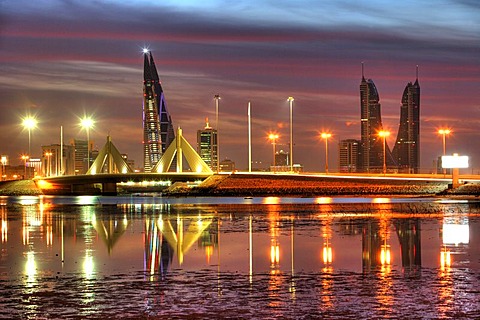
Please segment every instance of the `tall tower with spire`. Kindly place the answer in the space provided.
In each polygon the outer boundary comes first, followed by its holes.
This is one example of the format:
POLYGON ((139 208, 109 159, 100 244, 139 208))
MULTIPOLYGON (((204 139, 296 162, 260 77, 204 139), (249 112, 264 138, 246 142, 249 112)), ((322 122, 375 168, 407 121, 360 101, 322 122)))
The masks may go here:
POLYGON ((400 171, 404 171, 410 173, 418 173, 420 165, 420 88, 418 80, 418 67, 417 65, 416 74, 416 79, 414 83, 409 82, 406 86, 403 93, 401 103, 400 120, 398 133, 395 145, 392 154, 398 165, 400 171))
POLYGON ((164 93, 161 84, 154 61, 152 53, 148 50, 144 50, 144 70, 143 93, 143 122, 144 136, 143 140, 144 154, 144 172, 151 172, 152 169, 160 159, 163 154, 175 137, 172 121, 166 105, 164 93))
MULTIPOLYGON (((383 129, 381 118, 381 105, 379 102, 380 98, 376 87, 372 79, 366 80, 364 76, 364 67, 362 62, 362 78, 360 86, 361 120, 361 144, 359 162, 359 171, 368 172, 381 170, 383 166, 383 141, 379 134, 383 129)), ((387 163, 392 164, 390 148, 387 145, 386 153, 387 163)))

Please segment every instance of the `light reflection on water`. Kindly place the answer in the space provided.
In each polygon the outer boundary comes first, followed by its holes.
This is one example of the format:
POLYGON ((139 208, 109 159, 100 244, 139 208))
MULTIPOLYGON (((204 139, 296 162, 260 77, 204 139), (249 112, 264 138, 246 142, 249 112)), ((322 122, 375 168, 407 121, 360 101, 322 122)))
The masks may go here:
POLYGON ((179 318, 186 316, 203 318, 214 316, 240 318, 356 317, 473 318, 480 316, 480 278, 480 250, 477 245, 480 232, 480 204, 473 201, 440 201, 436 199, 379 198, 186 198, 133 197, 21 197, 4 200, 0 205, 2 232, 0 267, 0 293, 3 313, 0 318, 21 317, 147 317, 179 318))

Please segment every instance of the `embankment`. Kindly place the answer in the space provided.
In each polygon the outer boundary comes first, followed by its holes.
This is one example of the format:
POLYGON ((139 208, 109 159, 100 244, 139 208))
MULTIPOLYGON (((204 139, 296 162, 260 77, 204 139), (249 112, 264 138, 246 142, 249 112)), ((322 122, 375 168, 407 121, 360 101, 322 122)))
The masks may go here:
POLYGON ((37 186, 34 181, 30 180, 16 180, 14 181, 8 181, 0 182, 0 195, 7 196, 21 196, 28 195, 35 196, 44 194, 37 186))
POLYGON ((450 195, 473 195, 478 196, 480 192, 480 184, 469 184, 453 190, 448 189, 448 182, 442 181, 386 179, 374 179, 307 176, 285 175, 254 175, 233 174, 229 175, 215 175, 207 179, 198 186, 193 188, 181 187, 170 188, 164 191, 164 195, 177 196, 185 195, 198 196, 293 196, 299 197, 320 196, 383 196, 415 196, 450 195))

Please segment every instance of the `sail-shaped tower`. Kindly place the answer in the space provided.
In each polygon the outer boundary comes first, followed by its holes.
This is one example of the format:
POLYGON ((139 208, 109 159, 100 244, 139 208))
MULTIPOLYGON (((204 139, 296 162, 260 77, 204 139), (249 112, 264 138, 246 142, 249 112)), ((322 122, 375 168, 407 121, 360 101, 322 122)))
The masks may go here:
MULTIPOLYGON (((365 80, 363 69, 363 63, 362 65, 362 78, 360 86, 361 121, 361 144, 359 162, 359 171, 368 172, 372 172, 381 170, 383 166, 383 139, 379 136, 379 132, 383 131, 383 127, 381 117, 381 107, 379 95, 376 87, 372 79, 365 80)), ((390 150, 387 144, 386 151, 387 164, 392 165, 392 159, 390 150)))
POLYGON ((148 50, 144 50, 144 70, 143 93, 143 122, 144 136, 143 140, 144 154, 144 172, 151 172, 152 169, 160 159, 163 154, 175 137, 172 121, 167 109, 163 90, 154 61, 152 53, 148 50))
POLYGON ((418 66, 416 79, 414 83, 409 82, 405 88, 402 96, 399 129, 395 145, 392 152, 394 158, 398 165, 399 170, 408 173, 418 173, 420 166, 420 86, 418 80, 418 66))

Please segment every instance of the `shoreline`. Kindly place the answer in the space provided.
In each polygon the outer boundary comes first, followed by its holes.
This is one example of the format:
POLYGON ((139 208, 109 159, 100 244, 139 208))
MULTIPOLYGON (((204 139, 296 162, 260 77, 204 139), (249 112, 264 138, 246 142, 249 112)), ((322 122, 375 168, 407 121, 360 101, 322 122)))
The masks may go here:
MULTIPOLYGON (((196 186, 190 186, 185 183, 175 183, 161 191, 162 196, 177 197, 197 197, 201 196, 222 197, 266 197, 270 196, 289 197, 350 196, 366 197, 375 196, 415 196, 419 197, 440 196, 456 197, 461 196, 480 197, 480 183, 466 183, 452 190, 447 181, 429 180, 366 179, 362 178, 346 178, 330 176, 329 177, 315 176, 245 174, 212 175, 196 186)), ((41 191, 33 180, 17 180, 0 182, 0 196, 19 196, 26 195, 37 196, 49 193, 41 191)), ((159 193, 159 190, 149 190, 145 189, 136 193, 159 193)), ((134 194, 126 192, 121 194, 134 194)))

